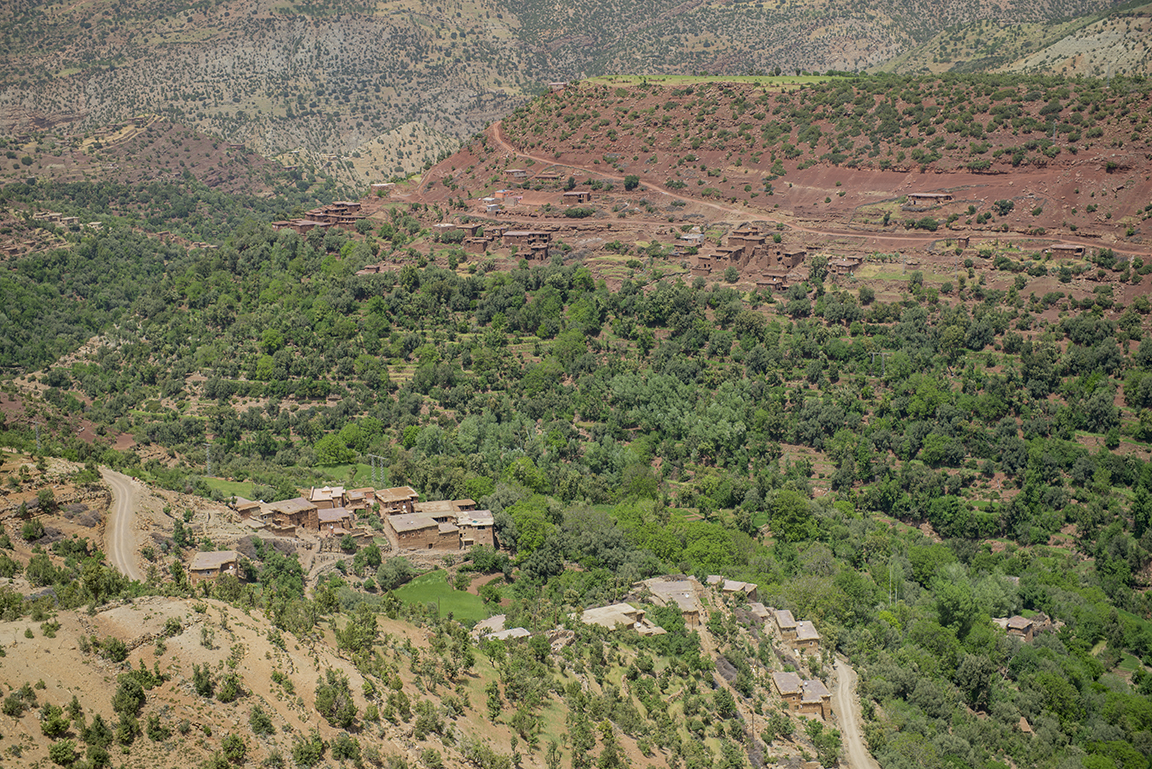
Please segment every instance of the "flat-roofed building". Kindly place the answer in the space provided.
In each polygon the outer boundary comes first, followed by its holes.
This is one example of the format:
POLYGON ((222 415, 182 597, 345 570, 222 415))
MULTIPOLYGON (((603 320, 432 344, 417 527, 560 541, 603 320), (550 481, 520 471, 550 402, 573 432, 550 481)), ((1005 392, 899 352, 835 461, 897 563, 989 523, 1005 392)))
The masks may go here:
POLYGON ((580 618, 584 624, 595 625, 612 630, 627 628, 634 629, 642 635, 658 635, 666 633, 663 629, 655 625, 645 618, 645 612, 627 603, 620 603, 608 606, 591 608, 584 611, 580 618))
POLYGON ((792 641, 796 636, 797 624, 792 614, 789 610, 777 610, 774 615, 774 618, 777 629, 783 639, 787 641, 792 641))
POLYGON ((651 593, 651 602, 658 606, 676 606, 680 611, 686 625, 693 628, 700 624, 701 608, 697 592, 702 587, 697 579, 689 577, 684 579, 666 578, 653 578, 637 583, 637 587, 642 587, 651 593))
POLYGON ((460 532, 460 549, 468 549, 475 545, 486 545, 494 548, 498 546, 494 531, 494 516, 490 510, 465 510, 457 513, 456 524, 460 532))
POLYGON ((309 500, 297 496, 297 498, 270 503, 265 506, 266 511, 270 514, 272 528, 281 529, 289 529, 299 527, 313 531, 318 530, 318 507, 309 500))
POLYGON ((376 501, 385 515, 408 514, 415 512, 414 505, 419 498, 417 492, 409 486, 378 489, 375 493, 376 501))
POLYGON ((820 637, 812 622, 800 620, 796 622, 796 628, 795 637, 792 641, 792 646, 797 649, 810 653, 819 652, 819 647, 820 637))
POLYGON ((321 510, 318 511, 318 522, 321 533, 327 534, 344 533, 350 531, 354 524, 354 513, 344 507, 321 510))
POLYGON ((197 552, 193 557, 188 568, 190 583, 196 584, 205 580, 214 580, 225 574, 238 575, 239 554, 233 550, 205 552, 197 552))

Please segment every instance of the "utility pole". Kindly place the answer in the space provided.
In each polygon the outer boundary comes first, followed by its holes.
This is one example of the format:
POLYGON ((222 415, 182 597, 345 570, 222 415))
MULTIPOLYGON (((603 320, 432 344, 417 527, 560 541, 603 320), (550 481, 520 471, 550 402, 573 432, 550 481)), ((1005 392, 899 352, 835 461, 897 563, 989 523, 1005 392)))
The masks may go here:
POLYGON ((372 482, 373 488, 379 488, 383 483, 384 479, 385 467, 384 463, 386 459, 382 456, 373 454, 367 454, 366 456, 370 461, 372 473, 372 482))
POLYGON ((206 464, 206 476, 212 476, 212 467, 211 444, 207 442, 205 442, 207 459, 206 464))
POLYGON ((885 363, 886 357, 890 356, 893 353, 885 352, 872 352, 871 355, 872 356, 871 360, 873 366, 876 357, 879 356, 881 357, 882 365, 882 378, 885 374, 885 363))
POLYGON ((36 443, 36 449, 38 454, 42 453, 42 449, 40 433, 40 423, 34 423, 36 443))

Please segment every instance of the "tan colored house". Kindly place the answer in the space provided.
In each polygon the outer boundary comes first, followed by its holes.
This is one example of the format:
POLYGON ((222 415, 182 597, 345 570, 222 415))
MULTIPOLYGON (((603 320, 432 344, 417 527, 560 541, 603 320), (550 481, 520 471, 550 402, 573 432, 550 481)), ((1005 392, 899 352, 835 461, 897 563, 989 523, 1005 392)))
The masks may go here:
POLYGON ((790 711, 810 715, 815 715, 825 719, 831 715, 830 693, 824 684, 817 679, 803 680, 795 673, 787 672, 773 672, 772 677, 774 686, 790 711))
POLYGON ((579 618, 584 624, 595 625, 612 630, 623 628, 633 628, 642 635, 648 636, 664 634, 666 631, 645 618, 645 612, 626 603, 621 603, 613 605, 586 609, 579 618))
POLYGON ((573 205, 592 202, 592 191, 585 191, 571 190, 563 193, 562 200, 565 205, 573 205))
POLYGON ((844 276, 851 275, 860 265, 860 260, 851 258, 842 258, 830 260, 828 264, 830 273, 835 276, 844 276))
POLYGON ((475 545, 485 545, 498 548, 494 532, 494 516, 490 510, 464 510, 457 514, 456 524, 460 533, 460 549, 467 549, 475 545))
POLYGON ((247 519, 259 513, 261 507, 260 503, 240 497, 235 497, 231 506, 243 519, 247 519))
POLYGON ((552 234, 546 231, 520 230, 511 230, 504 233, 502 237, 502 244, 505 246, 522 246, 547 245, 551 242, 552 234))
POLYGON ((658 606, 676 606, 680 611, 688 627, 697 627, 701 622, 701 608, 698 597, 698 592, 702 587, 696 579, 690 577, 686 579, 653 578, 640 582, 635 586, 645 588, 651 595, 651 603, 658 606))
POLYGON ((341 534, 350 532, 354 524, 354 515, 352 511, 342 507, 318 510, 318 519, 319 531, 323 534, 341 534))
POLYGON ((395 535, 400 549, 443 550, 458 550, 460 541, 459 529, 455 524, 439 522, 428 514, 401 514, 392 515, 385 519, 386 523, 392 530, 395 535))
POLYGON ((796 621, 796 626, 795 637, 792 641, 793 648, 810 653, 819 652, 819 647, 820 637, 811 621, 796 621))
POLYGON ((409 486, 376 490, 375 495, 376 502, 380 505, 381 511, 384 515, 411 514, 415 512, 414 505, 419 498, 418 494, 409 486))
POLYGON ((511 179, 526 179, 528 175, 526 169, 507 169, 504 173, 505 177, 511 179))
POLYGON ((721 586, 721 591, 724 595, 737 596, 743 596, 752 601, 758 597, 757 586, 753 583, 731 580, 724 580, 721 586))
POLYGON ((338 507, 343 507, 345 502, 345 488, 341 486, 329 487, 331 486, 325 486, 320 488, 312 487, 309 493, 308 498, 319 510, 330 509, 338 507))
POLYGON ((949 193, 914 192, 908 195, 908 200, 910 204, 917 205, 934 205, 953 200, 953 195, 949 193))
POLYGON ((198 552, 194 555, 188 569, 190 582, 194 585, 205 580, 214 580, 225 574, 238 575, 239 554, 233 550, 226 551, 198 552))
POLYGON ((1020 638, 1026 642, 1033 640, 1035 632, 1035 622, 1031 619, 1018 615, 1008 618, 1006 625, 1006 630, 1009 635, 1020 638))
POLYGON ((315 531, 319 529, 318 514, 318 507, 309 500, 300 497, 271 503, 265 506, 265 510, 270 514, 271 526, 276 529, 293 529, 297 527, 315 531))
POLYGON ((797 623, 792 614, 789 610, 777 610, 774 616, 776 627, 782 638, 786 641, 793 641, 796 637, 797 627, 797 623))
POLYGON ((1051 256, 1058 258, 1081 258, 1085 255, 1086 251, 1084 246, 1076 244, 1056 244, 1049 247, 1048 251, 1051 256))

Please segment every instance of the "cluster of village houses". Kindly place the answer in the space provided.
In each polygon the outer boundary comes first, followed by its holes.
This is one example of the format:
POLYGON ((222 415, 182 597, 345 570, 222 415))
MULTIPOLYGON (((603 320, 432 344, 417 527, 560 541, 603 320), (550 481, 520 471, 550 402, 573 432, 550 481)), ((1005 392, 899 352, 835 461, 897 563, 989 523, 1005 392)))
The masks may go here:
MULTIPOLYGON (((703 583, 693 577, 656 577, 636 583, 627 602, 586 609, 579 617, 584 624, 600 626, 609 630, 633 629, 643 636, 663 635, 666 631, 647 618, 639 606, 645 604, 678 608, 689 630, 702 624, 702 608, 707 597, 732 598, 746 604, 751 616, 763 623, 763 628, 800 655, 820 655, 820 636, 812 622, 794 619, 791 611, 774 609, 759 602, 755 584, 712 575, 703 583)), ((827 719, 831 714, 831 694, 821 680, 803 678, 795 672, 772 672, 773 686, 790 711, 827 719)), ((505 615, 498 615, 476 625, 472 632, 476 638, 508 639, 527 637, 531 633, 523 628, 504 628, 505 615)), ((571 632, 558 628, 547 635, 555 649, 571 641, 571 632)))
POLYGON ((334 227, 350 230, 354 230, 359 221, 365 219, 367 215, 362 212, 361 202, 345 201, 336 201, 327 205, 308 211, 305 217, 296 219, 272 222, 272 226, 274 230, 290 229, 302 235, 309 233, 312 229, 326 229, 334 227))
MULTIPOLYGON (((420 502, 418 493, 410 487, 347 489, 341 486, 313 487, 299 497, 270 503, 237 498, 231 503, 243 524, 257 533, 285 537, 325 538, 351 536, 356 540, 370 541, 378 534, 360 519, 371 511, 378 514, 385 534, 398 550, 410 550, 458 552, 479 545, 497 546, 493 514, 487 510, 477 510, 475 501, 468 499, 420 502)), ((240 555, 234 551, 196 553, 188 570, 193 583, 227 574, 236 574, 240 555)))

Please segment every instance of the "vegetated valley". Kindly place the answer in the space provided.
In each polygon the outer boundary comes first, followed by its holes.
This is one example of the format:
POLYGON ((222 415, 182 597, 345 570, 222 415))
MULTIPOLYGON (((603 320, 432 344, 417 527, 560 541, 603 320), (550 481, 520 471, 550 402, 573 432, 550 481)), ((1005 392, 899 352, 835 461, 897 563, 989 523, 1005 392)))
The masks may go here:
POLYGON ((70 178, 53 178, 38 156, 18 175, 1 188, 0 492, 0 683, 4 683, 0 765, 621 767, 856 766, 868 752, 884 767, 1146 767, 1151 753, 1152 372, 1148 90, 1145 80, 951 74, 926 76, 620 78, 565 85, 510 113, 423 174, 336 201, 337 180, 320 168, 282 171, 174 120, 120 127, 93 151, 117 155, 70 178), (112 567, 113 554, 144 574, 134 582, 112 567))

